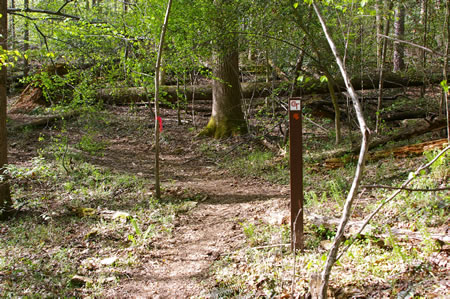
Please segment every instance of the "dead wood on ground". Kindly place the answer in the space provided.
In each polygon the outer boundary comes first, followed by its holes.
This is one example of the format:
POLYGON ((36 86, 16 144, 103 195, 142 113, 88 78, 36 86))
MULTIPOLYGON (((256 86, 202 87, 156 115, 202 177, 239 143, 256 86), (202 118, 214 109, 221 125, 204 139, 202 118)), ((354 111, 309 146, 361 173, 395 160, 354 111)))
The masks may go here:
POLYGON ((28 113, 32 111, 38 107, 42 107, 49 106, 49 103, 44 99, 42 89, 31 84, 29 84, 22 92, 18 100, 12 107, 8 113, 28 113))
POLYGON ((77 111, 72 111, 74 112, 70 112, 58 115, 49 115, 36 118, 34 118, 26 122, 23 122, 15 124, 14 122, 10 125, 8 125, 8 130, 14 131, 15 130, 19 130, 26 127, 39 128, 46 127, 51 125, 58 121, 65 119, 66 120, 77 116, 81 113, 77 111))
MULTIPOLYGON (((447 138, 442 139, 434 140, 411 145, 403 146, 385 150, 373 152, 368 154, 368 160, 373 162, 385 158, 390 157, 403 158, 408 156, 419 155, 423 154, 425 152, 436 148, 440 149, 444 148, 447 143, 447 138)), ((353 154, 352 156, 344 158, 335 157, 331 158, 325 160, 324 165, 327 169, 334 169, 342 167, 346 164, 357 159, 353 154)))
MULTIPOLYGON (((153 93, 148 93, 144 87, 124 87, 122 88, 108 88, 100 89, 97 94, 98 98, 108 103, 123 104, 141 102, 146 102, 154 98, 153 93)), ((278 96, 290 96, 290 85, 288 81, 276 81, 274 82, 241 82, 242 98, 265 97, 271 95, 274 88, 279 90, 278 96), (286 88, 281 88, 284 84, 286 88)), ((386 88, 394 88, 412 86, 419 86, 423 85, 423 77, 419 76, 413 76, 405 77, 398 74, 391 73, 386 75, 384 86, 386 88)), ((302 95, 315 94, 327 94, 329 91, 327 82, 320 82, 320 79, 313 78, 306 83, 302 83, 300 91, 302 95)), ((187 100, 192 100, 193 93, 196 100, 212 100, 212 94, 211 85, 199 85, 193 86, 189 85, 186 89, 187 100)), ((378 86, 377 74, 364 76, 363 78, 357 77, 351 80, 355 90, 367 89, 376 89, 378 86)), ((180 94, 176 86, 161 86, 163 98, 168 101, 174 102, 180 94)), ((345 90, 345 85, 344 80, 340 79, 336 83, 338 90, 345 90)), ((436 75, 432 75, 430 81, 432 83, 439 83, 441 78, 436 75)), ((292 96, 299 96, 299 94, 295 94, 292 96)))

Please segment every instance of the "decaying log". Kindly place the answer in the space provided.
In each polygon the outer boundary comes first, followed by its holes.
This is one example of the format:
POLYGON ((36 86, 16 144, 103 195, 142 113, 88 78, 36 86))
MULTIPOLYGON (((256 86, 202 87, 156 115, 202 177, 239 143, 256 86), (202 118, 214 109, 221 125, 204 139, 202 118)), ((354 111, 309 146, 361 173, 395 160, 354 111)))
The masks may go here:
POLYGON ((417 111, 418 110, 414 111, 394 111, 382 114, 381 117, 382 120, 387 122, 392 121, 396 121, 408 119, 414 119, 432 117, 437 115, 435 114, 429 113, 425 111, 421 110, 417 111))
POLYGON ((17 101, 11 108, 8 112, 11 113, 28 113, 32 111, 38 107, 42 107, 49 106, 49 103, 44 99, 42 89, 39 87, 29 84, 22 92, 17 101))
MULTIPOLYGON (((145 89, 141 87, 134 87, 130 88, 110 88, 100 89, 97 93, 97 97, 107 103, 122 104, 142 102, 148 102, 149 100, 153 100, 154 96, 152 93, 146 93, 145 89)), ((271 94, 272 83, 259 82, 257 83, 241 83, 242 94, 244 98, 259 97, 265 97, 271 94)), ((198 85, 194 86, 187 86, 186 91, 187 100, 191 102, 194 91, 195 100, 212 100, 212 89, 211 85, 198 85)), ((167 101, 174 103, 177 99, 177 86, 161 86, 162 98, 167 101)), ((277 82, 274 86, 279 86, 281 82, 277 82)))
POLYGON ((423 134, 444 128, 446 124, 446 120, 442 118, 436 118, 432 120, 421 126, 407 127, 404 129, 399 131, 397 134, 389 136, 384 136, 378 139, 373 140, 370 144, 369 150, 387 144, 388 142, 395 141, 403 140, 422 135, 423 134))
MULTIPOLYGON (((11 113, 30 113, 35 109, 39 107, 48 107, 51 103, 45 99, 42 89, 37 82, 32 82, 26 86, 20 95, 18 100, 14 104, 8 112, 11 113)), ((50 75, 57 75, 62 77, 68 74, 68 70, 67 65, 57 63, 57 64, 44 67, 39 73, 43 73, 44 72, 50 75)))
POLYGON ((14 122, 10 125, 8 125, 8 130, 19 130, 25 127, 40 128, 48 126, 58 121, 65 119, 70 119, 79 115, 80 113, 76 111, 72 112, 71 112, 60 115, 50 115, 33 119, 28 122, 16 124, 14 124, 14 122))
MULTIPOLYGON (((381 151, 370 152, 368 156, 368 160, 372 162, 385 158, 390 157, 394 157, 401 158, 414 155, 420 155, 424 152, 436 148, 440 149, 444 147, 447 143, 447 139, 445 138, 443 139, 435 140, 416 144, 404 146, 399 147, 381 151)), ((341 158, 337 157, 326 159, 324 162, 324 166, 328 169, 334 169, 339 168, 344 166, 348 163, 357 159, 357 156, 349 156, 351 157, 341 158)))
POLYGON ((410 145, 404 146, 386 150, 370 153, 369 158, 370 160, 374 161, 391 156, 399 157, 400 158, 406 157, 412 155, 420 155, 427 151, 438 148, 439 149, 443 148, 447 143, 447 139, 441 139, 410 145))
MULTIPOLYGON (((100 89, 97 93, 98 98, 108 103, 123 104, 135 102, 146 102, 155 97, 152 93, 147 93, 143 87, 130 87, 128 88, 108 88, 100 89)), ((241 83, 242 94, 243 98, 264 97, 271 95, 273 87, 279 89, 282 85, 286 85, 285 89, 280 91, 277 95, 284 96, 290 96, 290 84, 286 81, 277 81, 273 82, 251 82, 241 83)), ((392 88, 410 86, 419 86, 423 84, 423 77, 419 76, 415 76, 403 77, 398 74, 390 73, 385 76, 384 88, 392 88)), ((294 96, 313 94, 328 94, 329 91, 327 82, 320 82, 320 79, 314 78, 303 84, 299 90, 294 96)), ((192 95, 195 90, 195 100, 212 100, 212 94, 211 85, 197 85, 195 86, 187 86, 186 93, 188 100, 192 100, 192 95)), ((378 84, 377 75, 352 78, 351 82, 356 90, 377 88, 378 84)), ((177 98, 177 90, 176 86, 162 86, 162 93, 165 100, 174 102, 177 98)), ((440 80, 440 74, 430 76, 430 83, 438 83, 442 80, 440 80)), ((341 79, 335 81, 338 89, 345 90, 345 82, 341 79)))

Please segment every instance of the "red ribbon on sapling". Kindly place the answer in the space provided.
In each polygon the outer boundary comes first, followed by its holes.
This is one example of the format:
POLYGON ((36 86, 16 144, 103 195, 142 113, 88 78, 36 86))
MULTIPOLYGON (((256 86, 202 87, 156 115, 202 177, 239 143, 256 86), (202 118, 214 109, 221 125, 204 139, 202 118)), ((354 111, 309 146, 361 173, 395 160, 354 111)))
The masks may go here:
POLYGON ((163 130, 162 118, 159 116, 157 118, 159 125, 159 131, 162 132, 163 130))

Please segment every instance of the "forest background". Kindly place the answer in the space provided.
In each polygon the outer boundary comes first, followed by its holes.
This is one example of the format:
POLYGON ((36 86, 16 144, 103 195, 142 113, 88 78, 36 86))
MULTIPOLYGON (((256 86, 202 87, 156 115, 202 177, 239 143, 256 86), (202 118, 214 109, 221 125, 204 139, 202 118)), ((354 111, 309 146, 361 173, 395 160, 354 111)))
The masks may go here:
MULTIPOLYGON (((1 158, 0 204, 6 216, 15 216, 1 225, 2 240, 0 265, 1 291, 10 296, 116 296, 134 288, 147 295, 152 293, 205 296, 302 296, 309 292, 326 298, 329 272, 316 276, 333 255, 324 252, 355 243, 338 263, 328 296, 343 294, 426 296, 448 292, 448 252, 448 138, 448 110, 449 1, 274 1, 173 1, 167 25, 162 22, 169 12, 167 1, 5 1, 2 5, 2 51, 0 148, 1 158), (282 190, 268 200, 237 199, 235 193, 219 201, 224 182, 211 183, 218 175, 249 179, 245 184, 225 182, 240 191, 250 184, 254 193, 263 185, 266 191, 284 189, 288 180, 289 138, 287 114, 288 97, 301 97, 304 106, 305 146, 306 254, 296 256, 283 245, 290 236, 287 215, 267 208, 286 205, 286 194, 282 190), (183 277, 187 282, 140 284, 130 269, 156 263, 144 276, 160 272, 178 273, 180 265, 160 262, 168 254, 166 240, 173 238, 176 251, 186 236, 180 232, 198 223, 192 219, 223 204, 229 212, 241 209, 246 202, 245 214, 225 219, 240 233, 227 237, 226 248, 192 248, 214 258, 204 266, 208 274, 198 279, 183 277), (406 188, 405 180, 420 177, 416 186, 399 194, 400 200, 391 201, 388 188, 406 188), (375 216, 368 232, 357 231, 377 208, 391 205, 388 215, 375 216), (201 175, 197 184, 189 184, 179 176, 189 173, 201 175), (342 210, 353 213, 353 220, 347 224, 337 220, 342 210), (371 262, 362 262, 378 255, 383 257, 371 262), (266 209, 267 218, 255 216, 266 209), (315 276, 322 284, 316 291, 315 276), (358 129, 368 138, 360 140, 358 129), (356 274, 349 270, 363 268, 356 274)), ((223 228, 208 233, 205 229, 221 216, 213 214, 202 231, 213 239, 223 228)))

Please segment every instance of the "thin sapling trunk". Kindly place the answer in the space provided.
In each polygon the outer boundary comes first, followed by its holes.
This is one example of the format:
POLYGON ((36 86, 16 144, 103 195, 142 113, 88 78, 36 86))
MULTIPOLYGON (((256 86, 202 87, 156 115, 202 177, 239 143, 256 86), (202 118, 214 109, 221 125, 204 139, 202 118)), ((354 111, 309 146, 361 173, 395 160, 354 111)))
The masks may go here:
POLYGON ((161 33, 156 65, 155 70, 155 171, 155 197, 159 200, 161 196, 160 185, 160 168, 159 164, 160 144, 160 121, 159 104, 160 74, 161 60, 163 49, 163 44, 168 22, 172 0, 168 0, 168 2, 164 21, 161 33))

